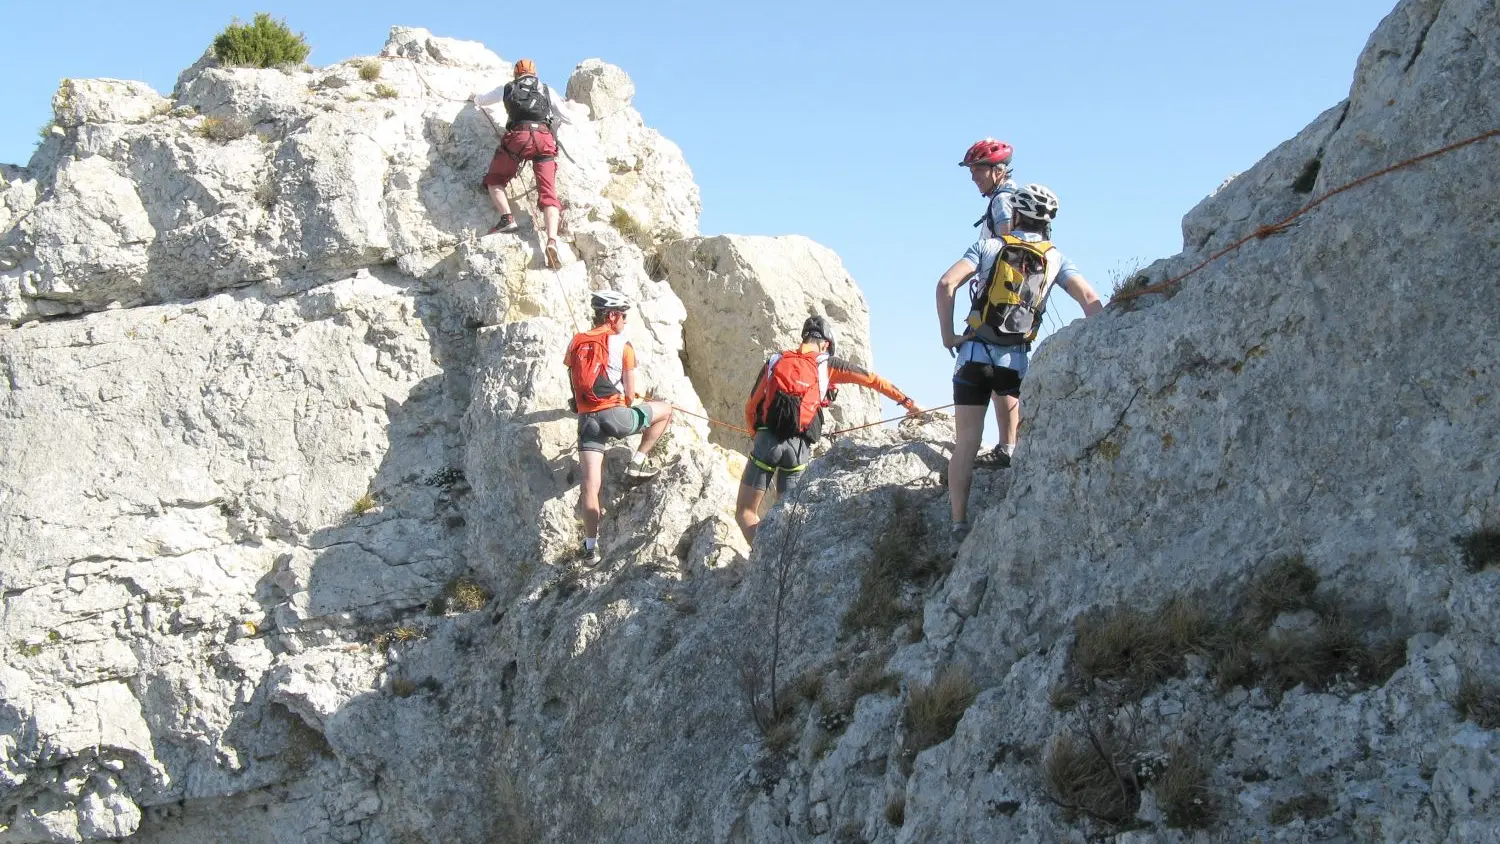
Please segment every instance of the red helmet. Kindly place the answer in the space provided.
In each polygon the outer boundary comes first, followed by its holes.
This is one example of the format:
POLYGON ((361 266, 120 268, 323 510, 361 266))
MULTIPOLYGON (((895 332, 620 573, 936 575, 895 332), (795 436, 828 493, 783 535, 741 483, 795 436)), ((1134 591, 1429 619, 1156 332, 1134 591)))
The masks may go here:
POLYGON ((992 138, 986 138, 976 142, 969 148, 959 166, 984 165, 996 166, 1001 165, 1008 165, 1011 159, 1013 150, 1009 144, 992 138))

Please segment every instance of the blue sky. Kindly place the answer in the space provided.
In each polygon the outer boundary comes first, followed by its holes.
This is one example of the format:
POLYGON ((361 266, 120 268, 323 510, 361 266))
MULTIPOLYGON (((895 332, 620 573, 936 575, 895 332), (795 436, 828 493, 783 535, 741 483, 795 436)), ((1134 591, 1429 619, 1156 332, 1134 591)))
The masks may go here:
MULTIPOLYGON (((5 13, 11 38, 0 55, 0 161, 24 164, 50 114, 50 96, 61 78, 107 76, 145 81, 163 93, 232 18, 268 11, 308 37, 315 66, 378 52, 391 25, 422 26, 440 35, 481 41, 504 58, 534 57, 544 80, 561 89, 575 63, 594 56, 622 66, 637 82, 636 105, 647 121, 681 146, 702 190, 704 233, 803 234, 837 251, 870 301, 877 369, 927 406, 949 403, 949 357, 937 343, 933 282, 970 244, 983 203, 957 161, 972 140, 994 135, 1016 146, 1016 177, 1052 186, 1063 204, 1053 238, 1105 295, 1116 272, 1180 250, 1180 217, 1228 176, 1241 171, 1347 94, 1357 56, 1392 0, 1119 3, 1090 0, 1046 4, 910 3, 816 4, 772 0, 735 6, 688 3, 394 3, 377 0, 237 5, 211 0, 147 3, 16 4, 5 13)), ((1066 319, 1079 313, 1061 292, 1052 309, 1066 319)))

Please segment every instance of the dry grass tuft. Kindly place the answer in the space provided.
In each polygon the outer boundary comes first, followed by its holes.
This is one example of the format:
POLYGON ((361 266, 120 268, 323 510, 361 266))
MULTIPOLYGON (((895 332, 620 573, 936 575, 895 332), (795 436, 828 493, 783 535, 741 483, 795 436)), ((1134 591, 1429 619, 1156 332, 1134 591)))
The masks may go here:
POLYGON ((374 89, 374 95, 378 98, 398 98, 399 92, 393 87, 384 83, 377 83, 374 89))
POLYGON ((894 827, 901 827, 905 822, 906 796, 904 790, 892 794, 887 801, 884 810, 884 818, 894 827))
POLYGON ((1500 687, 1479 681, 1471 676, 1466 675, 1462 677, 1459 689, 1453 703, 1460 716, 1484 729, 1489 730, 1500 728, 1500 687))
POLYGON ((977 689, 968 670, 962 666, 950 665, 939 674, 931 685, 916 684, 910 688, 907 709, 907 724, 909 735, 908 749, 913 754, 938 744, 952 736, 962 716, 977 696, 977 689))
POLYGON ((859 592, 841 620, 845 633, 872 630, 888 633, 920 614, 921 606, 912 606, 904 597, 908 585, 925 586, 946 572, 945 558, 931 549, 926 539, 926 527, 920 510, 903 490, 894 497, 891 511, 875 543, 873 559, 861 574, 859 592))
POLYGON ((1154 612, 1147 612, 1128 607, 1117 607, 1098 613, 1080 615, 1075 622, 1076 635, 1071 656, 1074 685, 1084 690, 1091 689, 1095 681, 1123 681, 1127 696, 1138 696, 1160 681, 1182 673, 1184 656, 1190 653, 1208 653, 1212 649, 1214 630, 1209 614, 1203 607, 1185 598, 1178 597, 1170 600, 1154 612))
POLYGON ((1165 766, 1154 781, 1152 787, 1168 827, 1181 829, 1206 829, 1217 818, 1217 807, 1209 787, 1210 770, 1196 747, 1177 747, 1171 754, 1165 766))
POLYGON ((1290 556, 1274 560, 1252 580, 1243 598, 1244 611, 1250 623, 1263 627, 1273 622, 1278 615, 1308 609, 1317 609, 1314 597, 1320 578, 1301 556, 1290 556))
POLYGON ((1269 814, 1269 820, 1274 825, 1284 825, 1298 819, 1309 820, 1326 817, 1332 813, 1334 808, 1329 798, 1321 794, 1306 793, 1275 804, 1269 814))
POLYGON ((226 142, 240 139, 249 135, 254 128, 246 119, 236 116, 226 118, 208 117, 203 119, 195 130, 199 136, 221 142, 226 142))
POLYGON ((1465 536, 1454 537, 1453 541, 1460 549, 1462 561, 1466 569, 1472 573, 1478 573, 1492 566, 1500 564, 1500 530, 1492 528, 1485 528, 1465 536))
POLYGON ((484 588, 468 578, 461 577, 451 580, 445 587, 443 593, 443 602, 447 611, 463 613, 476 611, 483 608, 491 598, 491 594, 484 588))
POLYGON ((1044 776, 1048 794, 1054 802, 1065 809, 1082 812, 1104 822, 1117 825, 1132 819, 1139 808, 1140 788, 1132 773, 1130 761, 1131 750, 1112 731, 1092 732, 1086 735, 1066 734, 1054 738, 1044 765, 1044 776))
POLYGON ((359 62, 358 67, 359 76, 363 81, 372 82, 380 77, 383 67, 381 61, 375 58, 368 58, 359 62))

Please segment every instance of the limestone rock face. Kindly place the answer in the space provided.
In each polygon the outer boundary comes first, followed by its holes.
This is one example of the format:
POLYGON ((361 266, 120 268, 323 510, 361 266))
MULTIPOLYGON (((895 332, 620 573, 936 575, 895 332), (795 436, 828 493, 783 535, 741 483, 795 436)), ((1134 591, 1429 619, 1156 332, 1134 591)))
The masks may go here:
MULTIPOLYGON (((859 291, 835 253, 802 237, 749 237, 726 235, 682 240, 662 250, 662 264, 667 279, 689 310, 684 330, 688 371, 712 417, 743 425, 743 405, 760 367, 771 353, 797 345, 804 320, 811 315, 823 315, 831 321, 838 335, 836 355, 867 368, 871 365, 868 310, 859 291)), ((844 389, 832 410, 833 420, 841 427, 877 420, 880 397, 870 390, 844 389)), ((744 436, 732 432, 722 435, 727 443, 744 436)))
MULTIPOLYGON (((1488 141, 1399 170, 1324 202, 1284 232, 1253 241, 1181 284, 1064 329, 1039 347, 1024 389, 1029 422, 1013 469, 976 477, 968 538, 950 538, 943 471, 955 432, 942 415, 834 439, 746 547, 733 520, 742 455, 711 440, 707 423, 682 411, 652 455, 661 475, 635 486, 622 481, 631 439, 605 454, 601 566, 578 565, 576 433, 561 356, 595 288, 627 293, 643 388, 685 410, 735 422, 756 365, 820 312, 841 329, 840 354, 868 365, 866 308, 835 256, 799 238, 698 237, 691 175, 630 109, 622 74, 590 61, 574 76, 574 162, 564 164, 566 266, 544 271, 535 232, 479 237, 492 221, 478 183, 494 134, 465 98, 505 77, 508 65, 481 47, 398 28, 381 56, 381 97, 352 62, 290 75, 197 66, 184 73, 174 112, 105 112, 81 95, 27 166, 0 171, 0 647, 0 844, 491 841, 498 842, 864 842, 1314 840, 1452 842, 1491 839, 1500 817, 1493 707, 1500 578, 1488 553, 1500 476, 1494 296, 1500 210, 1488 141), (1176 600, 1210 620, 1265 628, 1246 653, 1203 642, 1138 688, 1107 672, 1081 682, 1078 622, 1176 600), (1089 733, 1115 744, 1112 806, 1081 803, 1059 761, 1089 733), (1246 589, 1278 561, 1300 573, 1245 605, 1246 589)), ((1370 38, 1349 97, 1187 214, 1184 252, 1145 271, 1157 283, 1347 180, 1493 127, 1500 12, 1487 0, 1404 0, 1370 38)), ((843 425, 875 418, 873 396, 846 390, 843 425)))
POLYGON ((570 79, 566 93, 568 99, 588 106, 590 118, 594 120, 603 120, 629 107, 635 93, 634 83, 622 69, 598 59, 588 59, 578 65, 570 79))

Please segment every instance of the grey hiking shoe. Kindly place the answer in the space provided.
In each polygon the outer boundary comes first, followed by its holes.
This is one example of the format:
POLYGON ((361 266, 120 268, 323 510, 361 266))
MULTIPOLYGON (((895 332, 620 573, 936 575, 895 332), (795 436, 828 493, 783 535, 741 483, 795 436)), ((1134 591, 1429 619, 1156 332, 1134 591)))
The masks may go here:
POLYGON ((997 469, 1010 468, 1012 461, 1011 456, 997 447, 976 457, 974 464, 975 469, 997 469))
POLYGON ((653 478, 659 474, 662 469, 650 467, 647 463, 632 463, 628 464, 624 472, 625 477, 634 480, 641 481, 653 478))
POLYGON ((516 222, 513 214, 506 214, 502 216, 497 224, 489 229, 488 234, 515 232, 520 227, 516 222))
POLYGON ((969 532, 971 526, 966 522, 957 522, 950 525, 950 537, 957 542, 962 542, 969 532))
POLYGON ((602 562, 602 556, 597 543, 593 549, 588 548, 586 544, 580 545, 580 549, 579 560, 582 565, 588 568, 592 568, 598 565, 602 562))

